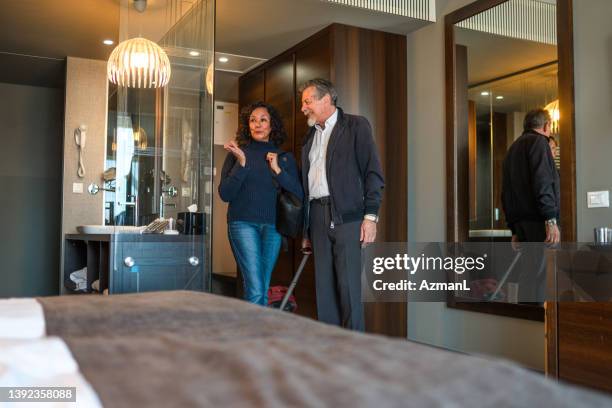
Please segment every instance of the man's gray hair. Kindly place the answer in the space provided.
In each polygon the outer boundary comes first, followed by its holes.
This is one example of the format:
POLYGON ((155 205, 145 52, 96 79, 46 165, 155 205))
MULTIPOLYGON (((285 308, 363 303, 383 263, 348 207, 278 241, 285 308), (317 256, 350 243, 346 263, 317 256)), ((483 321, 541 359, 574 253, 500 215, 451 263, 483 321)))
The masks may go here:
POLYGON ((543 128, 546 123, 552 121, 550 114, 547 110, 543 109, 536 109, 527 113, 524 120, 524 131, 528 131, 530 130, 543 128))
POLYGON ((332 104, 335 106, 337 105, 338 94, 333 85, 330 81, 319 78, 315 78, 307 81, 300 86, 298 90, 301 94, 306 89, 314 86, 316 90, 317 96, 319 100, 328 94, 330 96, 332 104))

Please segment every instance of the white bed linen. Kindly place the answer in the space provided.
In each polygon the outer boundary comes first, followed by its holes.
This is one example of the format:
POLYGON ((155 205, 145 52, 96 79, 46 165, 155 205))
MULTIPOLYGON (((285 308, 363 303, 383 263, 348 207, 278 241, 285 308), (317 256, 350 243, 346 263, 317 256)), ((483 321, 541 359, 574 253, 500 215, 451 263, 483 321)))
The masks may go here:
POLYGON ((34 339, 43 337, 45 334, 45 324, 44 313, 41 305, 37 300, 29 298, 12 298, 10 299, 0 299, 0 339, 34 339))
POLYGON ((79 371, 78 366, 66 344, 58 337, 44 337, 37 339, 15 340, 0 339, 0 385, 4 387, 76 387, 76 402, 8 403, 0 403, 0 407, 29 407, 38 406, 50 408, 78 407, 95 408, 103 407, 91 386, 79 371))

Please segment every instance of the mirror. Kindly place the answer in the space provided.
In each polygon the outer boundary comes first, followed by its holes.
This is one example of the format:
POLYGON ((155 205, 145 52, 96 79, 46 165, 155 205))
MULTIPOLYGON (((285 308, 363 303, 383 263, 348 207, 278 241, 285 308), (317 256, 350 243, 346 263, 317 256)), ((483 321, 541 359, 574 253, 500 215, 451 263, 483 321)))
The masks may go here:
MULTIPOLYGON (((555 0, 501 0, 497 1, 477 1, 446 16, 447 153, 448 205, 447 241, 452 242, 485 242, 510 241, 511 233, 506 224, 501 203, 502 165, 508 148, 523 131, 523 120, 526 113, 535 108, 547 108, 555 119, 557 146, 563 149, 558 136, 561 126, 559 122, 560 94, 559 80, 560 66, 557 45, 557 5, 555 0)), ((450 295, 448 306, 543 321, 544 312, 542 306, 491 302, 483 303, 464 303, 450 295)))
POLYGON ((100 189, 104 191, 104 211, 105 225, 146 225, 159 216, 159 193, 168 177, 159 166, 161 158, 155 153, 163 151, 162 139, 155 136, 161 133, 156 115, 162 96, 161 91, 149 89, 128 89, 111 86, 109 90, 109 109, 105 171, 103 175, 103 185, 100 189))
MULTIPOLYGON (((454 77, 456 122, 455 130, 462 141, 462 147, 467 149, 467 168, 459 170, 467 191, 464 213, 460 222, 466 227, 461 240, 510 240, 511 232, 507 227, 501 203, 502 167, 506 152, 516 138, 522 134, 524 115, 534 108, 547 108, 556 119, 556 129, 558 134, 559 104, 556 23, 556 0, 509 0, 453 22, 454 77)), ((556 144, 559 148, 559 139, 557 133, 556 144)))

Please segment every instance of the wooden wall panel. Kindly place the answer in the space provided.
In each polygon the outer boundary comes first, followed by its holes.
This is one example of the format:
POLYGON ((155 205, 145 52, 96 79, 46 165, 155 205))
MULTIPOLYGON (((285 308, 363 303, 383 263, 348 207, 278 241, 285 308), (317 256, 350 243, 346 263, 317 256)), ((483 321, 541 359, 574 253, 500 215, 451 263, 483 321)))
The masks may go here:
MULTIPOLYGON (((270 104, 275 107, 282 118, 285 129, 287 133, 287 138, 282 146, 283 150, 290 152, 294 152, 294 122, 295 116, 294 107, 295 103, 294 92, 294 54, 287 54, 278 58, 274 64, 267 66, 264 70, 264 86, 265 102, 270 104)), ((275 269, 272 275, 271 286, 281 285, 288 286, 293 278, 295 259, 295 250, 296 244, 293 240, 289 239, 287 243, 287 250, 282 249, 279 256, 275 269)))
MULTIPOLYGON (((403 242, 407 240, 407 148, 406 42, 405 37, 378 31, 340 25, 335 25, 332 32, 332 58, 334 62, 332 73, 332 81, 339 92, 339 104, 346 112, 365 116, 370 122, 382 162, 385 175, 385 187, 377 233, 377 242, 403 242)), ((402 337, 406 337, 407 304, 403 302, 396 303, 365 303, 366 331, 402 337)))
POLYGON ((312 41, 305 44, 295 51, 295 78, 296 82, 295 95, 295 149, 296 157, 301 161, 301 150, 303 141, 308 129, 307 120, 301 111, 301 95, 298 91, 298 88, 309 79, 320 78, 331 80, 331 69, 330 38, 329 29, 325 29, 322 35, 317 35, 312 41))
POLYGON ((282 117, 284 126, 288 136, 282 148, 287 151, 293 151, 294 147, 294 105, 295 101, 294 94, 294 59, 292 54, 282 56, 275 64, 265 68, 265 84, 264 86, 265 102, 274 106, 282 117))
POLYGON ((239 105, 240 111, 245 106, 258 101, 263 101, 265 97, 265 89, 264 70, 253 71, 244 75, 239 78, 239 105))
POLYGON ((474 101, 470 100, 468 102, 468 126, 469 170, 469 219, 472 220, 476 219, 478 213, 477 198, 477 138, 476 115, 476 105, 474 101))
POLYGON ((584 303, 558 302, 558 379, 606 391, 612 393, 612 303, 594 302, 584 303))
POLYGON ((455 87, 456 97, 455 101, 456 105, 456 130, 455 151, 457 162, 465 164, 456 168, 457 175, 456 184, 457 201, 456 206, 458 213, 463 216, 456 220, 457 232, 459 241, 468 241, 469 233, 469 221, 467 215, 469 212, 469 170, 467 164, 469 161, 469 131, 468 82, 468 62, 467 47, 462 45, 455 45, 455 87))
MULTIPOLYGON (((320 35, 315 34, 313 40, 302 44, 295 52, 295 77, 296 81, 295 96, 295 136, 294 151, 297 160, 301 163, 301 156, 302 144, 309 129, 306 118, 301 111, 301 95, 298 91, 299 86, 309 79, 318 78, 330 79, 331 60, 330 51, 330 38, 329 29, 325 29, 320 35)), ((300 303, 298 314, 309 317, 316 318, 316 296, 314 266, 313 257, 311 256, 300 279, 299 284, 296 288, 296 295, 300 303)), ((301 243, 295 247, 294 270, 298 265, 302 256, 300 252, 301 243)))

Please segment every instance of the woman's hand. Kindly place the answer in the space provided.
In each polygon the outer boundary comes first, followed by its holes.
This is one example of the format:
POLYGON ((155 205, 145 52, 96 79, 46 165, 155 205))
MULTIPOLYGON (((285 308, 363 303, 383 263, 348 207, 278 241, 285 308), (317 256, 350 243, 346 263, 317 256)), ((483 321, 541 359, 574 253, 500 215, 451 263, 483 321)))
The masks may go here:
POLYGON ((267 160, 272 171, 277 175, 281 173, 281 169, 278 164, 278 154, 276 153, 269 152, 266 157, 266 161, 267 160))
POLYGON ((246 163, 246 157, 243 150, 239 147, 235 141, 230 141, 224 145, 224 149, 233 154, 236 158, 242 167, 245 167, 246 163))

